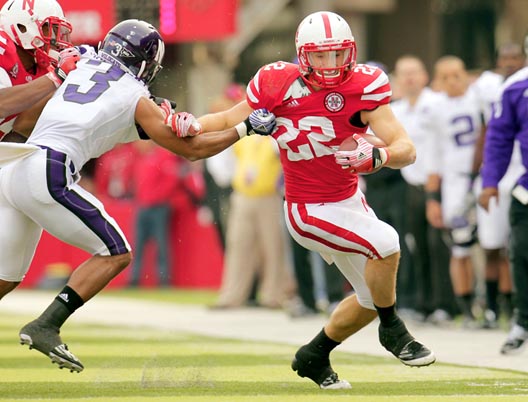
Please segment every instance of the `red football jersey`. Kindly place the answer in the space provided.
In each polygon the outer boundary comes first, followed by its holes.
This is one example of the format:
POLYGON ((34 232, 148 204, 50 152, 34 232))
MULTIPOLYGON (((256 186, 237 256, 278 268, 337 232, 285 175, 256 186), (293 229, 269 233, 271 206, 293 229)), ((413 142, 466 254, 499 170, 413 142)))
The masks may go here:
POLYGON ((368 128, 358 123, 357 113, 363 110, 372 110, 381 105, 389 103, 392 93, 387 75, 381 70, 373 66, 365 65, 358 65, 353 68, 351 79, 338 87, 315 91, 305 84, 295 63, 277 62, 262 67, 247 86, 247 101, 253 109, 266 108, 275 114, 277 119, 277 129, 273 136, 278 143, 284 173, 286 200, 290 202, 305 203, 337 202, 348 198, 354 194, 357 188, 358 176, 350 173, 335 162, 334 154, 343 140, 355 133, 365 132, 368 128))
MULTIPOLYGON (((43 75, 48 71, 35 65, 35 71, 31 72, 26 71, 17 53, 15 44, 3 30, 0 30, 0 69, 3 69, 7 74, 11 82, 12 86, 23 84, 31 81, 43 75)), ((12 121, 17 115, 12 115, 0 120, 0 138, 5 133, 11 130, 13 121, 12 121)))

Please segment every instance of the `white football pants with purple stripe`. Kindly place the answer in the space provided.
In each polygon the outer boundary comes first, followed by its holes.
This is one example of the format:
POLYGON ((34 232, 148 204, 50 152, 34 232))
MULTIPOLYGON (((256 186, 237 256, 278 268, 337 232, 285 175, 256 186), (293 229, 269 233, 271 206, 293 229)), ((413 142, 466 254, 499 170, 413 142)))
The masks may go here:
POLYGON ((73 165, 65 154, 49 149, 39 149, 24 158, 11 163, 0 170, 0 279, 17 282, 22 280, 29 267, 42 232, 42 228, 58 239, 84 250, 93 255, 116 255, 130 252, 130 246, 115 220, 107 214, 102 203, 90 193, 77 184, 73 165))

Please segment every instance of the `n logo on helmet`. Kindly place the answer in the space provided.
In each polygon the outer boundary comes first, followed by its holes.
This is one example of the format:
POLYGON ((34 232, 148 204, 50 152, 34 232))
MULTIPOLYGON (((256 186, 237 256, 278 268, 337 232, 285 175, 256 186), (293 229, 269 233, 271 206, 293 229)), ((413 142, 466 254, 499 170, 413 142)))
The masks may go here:
POLYGON ((26 10, 26 8, 30 15, 33 15, 34 6, 35 0, 23 0, 22 9, 25 10, 26 10))

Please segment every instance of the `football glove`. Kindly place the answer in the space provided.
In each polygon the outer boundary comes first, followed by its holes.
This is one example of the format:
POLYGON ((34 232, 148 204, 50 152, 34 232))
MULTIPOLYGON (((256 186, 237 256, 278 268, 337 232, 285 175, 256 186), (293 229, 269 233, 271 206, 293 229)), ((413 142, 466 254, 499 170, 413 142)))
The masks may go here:
POLYGON ((274 114, 263 108, 264 109, 258 109, 253 111, 243 122, 238 124, 235 128, 241 138, 247 135, 259 134, 260 135, 271 135, 276 127, 276 119, 274 114))
POLYGON ((269 135, 275 130, 276 124, 275 115, 266 109, 259 109, 254 111, 249 115, 248 120, 251 128, 252 129, 248 130, 248 135, 256 134, 263 135, 269 135))
POLYGON ((58 61, 56 66, 50 65, 48 69, 47 77, 54 83, 57 88, 63 83, 67 76, 72 70, 76 69, 76 64, 80 59, 81 54, 79 50, 75 47, 71 47, 63 50, 59 53, 58 61))
POLYGON ((357 149, 350 151, 336 151, 335 155, 336 163, 356 173, 369 173, 387 163, 389 159, 389 154, 386 148, 378 148, 374 146, 357 134, 353 134, 353 138, 357 143, 357 149))
POLYGON ((165 99, 159 106, 164 116, 164 123, 170 127, 173 132, 180 138, 198 135, 202 132, 202 128, 200 124, 192 114, 185 112, 181 112, 175 113, 173 109, 170 101, 165 99))

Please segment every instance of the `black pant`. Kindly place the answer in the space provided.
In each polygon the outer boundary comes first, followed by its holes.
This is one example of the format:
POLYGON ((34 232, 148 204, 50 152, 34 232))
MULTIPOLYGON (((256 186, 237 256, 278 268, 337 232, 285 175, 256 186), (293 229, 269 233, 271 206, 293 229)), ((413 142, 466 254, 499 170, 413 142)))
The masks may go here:
POLYGON ((528 206, 519 202, 516 198, 512 197, 510 212, 511 238, 510 247, 510 261, 512 269, 514 285, 516 289, 515 296, 515 304, 518 311, 517 323, 528 330, 528 206))
POLYGON ((232 187, 225 188, 218 186, 207 169, 204 169, 204 178, 206 185, 206 194, 205 203, 211 210, 213 217, 213 222, 216 227, 221 243, 223 249, 225 249, 225 240, 226 226, 229 204, 230 195, 232 191, 232 187))
POLYGON ((407 193, 407 184, 401 175, 393 173, 389 176, 385 177, 375 178, 376 175, 368 176, 367 185, 366 196, 368 203, 373 209, 379 219, 391 225, 397 232, 400 238, 400 243, 401 255, 397 279, 397 305, 401 308, 414 308, 416 303, 416 288, 411 257, 405 239, 407 213, 414 213, 405 208, 407 193))
POLYGON ((449 272, 450 251, 444 240, 444 232, 431 226, 428 222, 426 216, 426 203, 424 187, 407 185, 406 209, 407 213, 407 230, 411 240, 409 249, 412 260, 415 285, 415 296, 416 310, 427 315, 437 309, 442 309, 453 315, 456 313, 456 305, 449 272))

